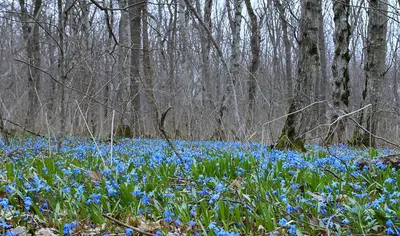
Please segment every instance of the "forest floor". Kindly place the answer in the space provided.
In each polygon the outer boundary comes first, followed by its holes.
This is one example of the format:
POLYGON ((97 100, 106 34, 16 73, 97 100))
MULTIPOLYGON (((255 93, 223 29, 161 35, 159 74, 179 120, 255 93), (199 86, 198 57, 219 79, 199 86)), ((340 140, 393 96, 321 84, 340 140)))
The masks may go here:
POLYGON ((388 149, 358 149, 342 145, 329 147, 307 146, 307 152, 272 150, 258 143, 174 141, 178 157, 164 140, 119 139, 114 143, 75 137, 66 139, 61 149, 57 151, 55 141, 42 138, 13 138, 9 146, 0 143, 0 235, 136 235, 218 235, 304 235, 391 234, 400 235, 400 173, 395 165, 378 161, 380 157, 399 153, 399 151, 388 149))

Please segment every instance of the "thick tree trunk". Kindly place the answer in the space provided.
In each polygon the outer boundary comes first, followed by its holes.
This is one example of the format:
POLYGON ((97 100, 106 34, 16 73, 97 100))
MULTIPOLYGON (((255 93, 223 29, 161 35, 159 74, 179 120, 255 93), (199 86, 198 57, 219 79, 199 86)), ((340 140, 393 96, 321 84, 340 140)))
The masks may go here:
MULTIPOLYGON (((334 42, 335 46, 333 63, 332 66, 333 84, 334 86, 332 96, 333 104, 336 110, 332 112, 331 122, 335 122, 341 114, 349 112, 348 111, 350 90, 349 92, 349 70, 350 54, 349 50, 351 30, 349 22, 350 8, 350 0, 342 0, 333 2, 333 8, 335 28, 334 33, 334 42)), ((331 127, 329 127, 329 131, 325 142, 330 145, 336 137, 338 143, 343 143, 346 133, 346 119, 341 119, 331 127)))
POLYGON ((233 16, 230 14, 231 10, 230 4, 228 0, 226 2, 228 13, 229 22, 231 30, 232 37, 231 46, 231 62, 230 73, 231 79, 228 81, 225 105, 224 106, 228 113, 229 108, 227 107, 233 106, 233 116, 235 123, 239 126, 235 126, 236 130, 232 131, 235 138, 239 138, 243 137, 243 133, 244 131, 240 119, 236 89, 235 87, 240 75, 240 43, 241 39, 240 35, 241 31, 242 13, 243 5, 243 0, 234 0, 233 12, 233 16), (229 99, 232 95, 232 101, 229 99))
POLYGON ((320 61, 318 49, 319 33, 319 0, 306 0, 302 2, 300 24, 300 43, 299 47, 298 76, 296 86, 296 94, 294 100, 292 100, 289 110, 289 114, 286 120, 278 145, 278 147, 291 147, 304 149, 306 134, 315 125, 316 119, 314 112, 309 112, 309 109, 303 109, 308 105, 312 104, 315 100, 315 95, 314 95, 317 77, 319 75, 320 67, 320 61))
MULTIPOLYGON (((30 129, 35 130, 36 118, 39 111, 39 99, 38 99, 40 87, 40 70, 39 70, 41 62, 40 47, 40 42, 39 25, 36 23, 28 23, 32 21, 28 16, 28 12, 26 8, 25 0, 19 0, 21 11, 21 16, 23 36, 26 43, 26 49, 28 60, 29 65, 27 74, 28 82, 28 106, 27 113, 25 119, 25 124, 26 128, 30 129)), ((37 22, 39 19, 42 6, 42 0, 34 0, 34 13, 33 17, 37 22)))
POLYGON ((260 36, 257 17, 254 11, 250 0, 245 0, 246 7, 251 21, 251 45, 252 59, 251 64, 249 68, 249 74, 250 72, 248 83, 248 103, 249 101, 248 107, 247 122, 246 120, 247 129, 250 130, 251 128, 253 118, 255 114, 255 107, 256 85, 256 77, 260 64, 260 36))
MULTIPOLYGON (((116 128, 116 136, 132 136, 130 131, 132 127, 128 127, 133 124, 128 125, 124 123, 124 117, 128 109, 129 97, 129 93, 130 69, 130 64, 131 58, 129 57, 130 35, 130 21, 129 19, 130 15, 128 10, 125 10, 120 13, 121 14, 119 24, 118 36, 119 40, 118 55, 118 67, 119 75, 115 83, 115 91, 116 97, 114 103, 113 103, 116 109, 121 111, 121 114, 117 114, 115 119, 117 123, 116 128)), ((119 8, 124 8, 128 6, 128 0, 121 0, 117 2, 119 3, 119 8)))
MULTIPOLYGON (((203 108, 205 112, 210 112, 215 109, 213 101, 211 82, 211 78, 210 67, 211 69, 210 60, 210 56, 211 44, 210 39, 205 31, 205 33, 201 34, 202 40, 201 39, 202 55, 202 71, 203 75, 202 88, 202 100, 203 108)), ((212 25, 211 16, 213 0, 206 0, 204 7, 204 23, 210 32, 211 31, 212 25)))
POLYGON ((130 80, 130 92, 131 104, 132 118, 133 125, 132 123, 133 133, 132 131, 134 137, 139 137, 141 133, 140 134, 141 111, 140 91, 139 89, 141 84, 140 80, 139 65, 140 67, 139 61, 141 45, 141 25, 140 6, 137 5, 142 1, 138 0, 128 0, 129 5, 135 5, 129 8, 130 26, 131 47, 130 80))
POLYGON ((370 5, 368 11, 368 33, 366 45, 366 61, 364 71, 365 69, 365 84, 363 94, 363 98, 364 104, 371 104, 371 108, 365 109, 363 111, 360 118, 360 124, 370 132, 366 132, 362 129, 356 129, 352 142, 355 145, 376 146, 376 139, 373 137, 377 132, 379 121, 378 103, 381 96, 381 86, 387 69, 386 66, 386 60, 387 14, 387 0, 369 0, 370 5))
POLYGON ((142 26, 143 48, 143 70, 145 78, 146 84, 146 93, 147 99, 151 109, 151 117, 154 129, 153 134, 155 138, 158 133, 159 113, 153 89, 153 67, 151 63, 150 56, 149 40, 148 29, 148 21, 147 2, 142 9, 142 22, 143 28, 142 26))
MULTIPOLYGON (((319 6, 319 44, 318 42, 320 59, 321 69, 320 76, 317 77, 317 81, 316 92, 317 98, 320 102, 326 100, 326 94, 327 90, 326 86, 328 82, 327 64, 326 51, 325 35, 324 26, 324 21, 322 7, 322 1, 320 1, 319 6)), ((317 105, 317 115, 319 123, 325 123, 326 121, 326 107, 327 109, 326 103, 321 103, 317 105)))

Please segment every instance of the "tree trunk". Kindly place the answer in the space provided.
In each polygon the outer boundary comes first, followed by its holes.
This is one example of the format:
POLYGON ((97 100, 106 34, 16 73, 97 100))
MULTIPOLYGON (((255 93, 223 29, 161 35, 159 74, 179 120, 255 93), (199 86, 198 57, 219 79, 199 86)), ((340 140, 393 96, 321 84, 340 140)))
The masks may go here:
POLYGON ((304 149, 304 145, 306 137, 306 132, 310 131, 316 120, 315 113, 303 108, 315 102, 315 95, 314 95, 317 77, 319 75, 320 65, 320 61, 318 49, 319 21, 319 0, 304 0, 301 7, 300 30, 300 40, 299 51, 298 70, 297 68, 298 76, 296 86, 296 92, 294 100, 292 100, 289 110, 289 114, 287 118, 279 140, 278 147, 287 147, 304 149))
POLYGON ((245 0, 246 7, 251 21, 251 45, 252 59, 251 64, 249 70, 250 76, 249 74, 248 87, 248 103, 249 101, 248 107, 247 122, 246 120, 247 129, 250 130, 251 128, 252 121, 254 117, 255 113, 255 107, 256 85, 257 81, 256 80, 256 74, 259 68, 260 64, 260 36, 257 17, 254 11, 250 0, 245 0))
MULTIPOLYGON (((119 29, 118 33, 119 37, 118 58, 118 67, 119 75, 115 83, 115 92, 116 96, 115 100, 114 105, 116 109, 121 111, 121 114, 116 113, 116 119, 115 119, 117 123, 116 128, 116 136, 127 136, 124 134, 131 134, 130 129, 133 127, 128 127, 133 124, 128 125, 124 123, 124 117, 126 114, 128 107, 129 99, 129 86, 130 76, 129 78, 130 71, 129 67, 130 63, 129 51, 130 41, 130 24, 129 19, 130 15, 128 10, 125 10, 120 13, 119 29)), ((128 0, 121 0, 117 2, 119 3, 119 8, 124 8, 128 6, 128 0)))
MULTIPOLYGON (((201 41, 202 55, 202 71, 203 75, 202 88, 202 102, 203 108, 205 112, 210 112, 214 109, 211 83, 211 79, 210 67, 211 69, 210 60, 210 54, 211 46, 210 37, 208 37, 206 31, 201 35, 202 39, 201 41)), ((212 28, 211 14, 212 10, 212 6, 213 0, 206 0, 204 7, 204 23, 210 32, 212 28)))
POLYGON ((371 104, 371 108, 364 109, 360 117, 360 124, 370 132, 366 132, 362 129, 356 128, 352 142, 355 145, 376 146, 376 140, 371 134, 376 135, 379 121, 378 103, 381 96, 381 85, 386 73, 386 59, 387 15, 387 0, 371 0, 368 12, 368 33, 366 45, 366 50, 365 77, 366 75, 364 88, 362 96, 363 96, 364 105, 371 104))
POLYGON ((130 25, 131 49, 130 87, 130 93, 132 114, 132 118, 133 137, 140 137, 140 126, 141 118, 140 113, 141 107, 140 94, 139 87, 140 89, 139 59, 140 55, 141 35, 141 25, 140 6, 137 5, 142 1, 138 0, 128 0, 129 5, 135 5, 129 8, 130 25))
MULTIPOLYGON (((319 16, 318 14, 319 20, 319 43, 318 41, 320 60, 321 67, 320 72, 321 70, 320 76, 317 77, 316 95, 318 100, 322 101, 326 100, 326 86, 328 82, 327 65, 326 50, 325 35, 324 26, 324 22, 322 6, 322 0, 319 3, 319 16)), ((326 103, 321 103, 317 105, 317 115, 319 123, 326 123, 326 107, 327 109, 326 103)))
POLYGON ((58 14, 58 19, 59 53, 59 59, 58 63, 59 73, 60 82, 63 84, 59 86, 61 95, 60 104, 61 109, 60 114, 60 130, 58 139, 58 150, 60 150, 63 140, 66 134, 66 109, 65 94, 65 90, 64 86, 67 80, 66 68, 65 53, 65 49, 66 49, 64 40, 66 23, 67 21, 67 16, 64 11, 63 6, 63 0, 57 0, 58 14))
POLYGON ((151 118, 153 123, 154 133, 155 138, 158 133, 158 127, 159 113, 153 89, 153 69, 150 58, 149 40, 148 29, 148 22, 147 1, 142 10, 142 22, 143 28, 142 26, 143 48, 143 70, 145 78, 146 84, 146 91, 147 99, 151 109, 151 118))
MULTIPOLYGON (((41 65, 40 48, 40 37, 39 26, 36 22, 34 23, 28 23, 33 20, 28 17, 28 13, 26 7, 25 0, 19 0, 21 11, 21 16, 23 36, 26 43, 26 49, 28 60, 29 65, 27 74, 28 82, 28 106, 27 113, 25 119, 25 124, 26 128, 30 129, 35 130, 36 118, 39 111, 39 103, 38 94, 40 87, 40 70, 38 69, 41 65)), ((39 21, 40 14, 42 6, 42 0, 34 0, 34 14, 33 16, 34 20, 39 21)))
POLYGON ((243 137, 243 129, 242 125, 240 121, 239 111, 237 98, 236 91, 235 87, 240 75, 240 46, 241 36, 240 38, 242 17, 243 0, 234 0, 234 4, 233 9, 234 15, 232 16, 230 12, 232 10, 230 6, 229 0, 226 1, 228 13, 229 22, 231 30, 232 37, 231 46, 231 56, 230 79, 228 80, 228 84, 226 88, 226 96, 225 105, 223 105, 224 109, 221 111, 226 110, 228 114, 230 104, 234 103, 233 104, 233 112, 234 120, 237 125, 235 128, 236 129, 233 133, 235 138, 239 138, 243 137), (229 101, 232 95, 233 101, 229 101))
POLYGON ((3 117, 2 113, 2 109, 0 106, 0 132, 2 135, 4 140, 4 144, 8 146, 9 144, 10 146, 10 144, 7 131, 5 129, 3 117))
MULTIPOLYGON (((335 108, 331 117, 331 122, 335 122, 338 117, 348 112, 350 90, 349 92, 349 70, 350 54, 349 50, 351 30, 349 22, 350 6, 349 8, 350 0, 341 0, 333 2, 334 24, 335 22, 334 37, 334 42, 335 46, 333 63, 332 66, 333 84, 334 86, 332 96, 333 104, 335 108)), ((325 143, 331 144, 336 136, 338 143, 343 143, 346 132, 346 119, 341 119, 329 129, 325 143)))
POLYGON ((292 99, 293 93, 293 85, 292 64, 291 57, 292 59, 291 51, 291 47, 292 47, 288 34, 288 26, 285 15, 285 10, 280 1, 281 0, 275 0, 275 4, 279 12, 279 15, 282 27, 282 34, 285 50, 285 62, 286 78, 285 83, 286 81, 286 88, 287 92, 286 97, 290 99, 292 99))

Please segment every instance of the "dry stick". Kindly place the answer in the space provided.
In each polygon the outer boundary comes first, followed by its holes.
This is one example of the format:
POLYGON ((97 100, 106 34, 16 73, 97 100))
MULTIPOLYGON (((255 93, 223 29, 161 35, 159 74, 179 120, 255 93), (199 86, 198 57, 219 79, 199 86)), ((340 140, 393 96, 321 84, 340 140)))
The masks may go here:
POLYGON ((351 120, 360 128, 364 131, 366 132, 376 139, 378 139, 390 144, 399 148, 400 148, 400 144, 395 143, 382 137, 376 135, 371 132, 360 124, 353 118, 350 117, 351 120))
MULTIPOLYGON (((274 122, 283 118, 285 118, 291 115, 295 114, 304 110, 312 106, 320 103, 327 102, 327 100, 322 100, 324 101, 317 101, 310 104, 300 109, 290 113, 284 115, 280 117, 274 119, 263 124, 262 125, 262 131, 263 133, 264 126, 274 122)), ((262 142, 264 141, 262 137, 262 142)), ((255 134, 256 133, 252 134, 255 135, 255 134)), ((251 135, 250 139, 252 137, 251 135)))
POLYGON ((87 129, 97 149, 98 153, 102 160, 103 165, 107 170, 107 167, 104 160, 103 155, 102 157, 101 152, 98 146, 93 134, 90 129, 85 117, 81 109, 77 100, 74 101, 76 102, 79 112, 80 110, 80 113, 83 119, 87 129))
POLYGON ((176 155, 178 156, 182 164, 182 166, 185 162, 181 155, 180 154, 176 149, 172 142, 170 140, 164 128, 164 124, 166 116, 169 111, 173 107, 169 106, 166 111, 162 114, 161 119, 159 125, 159 129, 164 137, 167 141, 168 144, 176 155))
POLYGON ((114 130, 113 132, 114 128, 114 122, 115 114, 115 110, 113 110, 112 116, 111 131, 111 138, 110 136, 111 140, 110 155, 110 160, 111 164, 110 162, 111 168, 113 164, 112 159, 113 161, 113 144, 114 130))
POLYGON ((138 228, 132 226, 125 223, 110 216, 104 213, 102 213, 102 216, 118 224, 118 225, 123 226, 127 228, 129 228, 140 234, 154 236, 154 234, 143 231, 138 228))

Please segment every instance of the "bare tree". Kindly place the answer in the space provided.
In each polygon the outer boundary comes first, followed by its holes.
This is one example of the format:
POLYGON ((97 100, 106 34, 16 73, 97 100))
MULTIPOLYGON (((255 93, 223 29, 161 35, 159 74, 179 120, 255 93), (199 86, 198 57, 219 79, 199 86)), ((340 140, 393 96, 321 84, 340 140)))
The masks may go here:
POLYGON ((35 128, 35 119, 39 110, 39 100, 38 95, 40 88, 40 70, 38 69, 41 65, 40 46, 40 42, 39 25, 36 23, 39 19, 41 11, 42 5, 42 0, 34 0, 34 8, 33 17, 30 17, 28 14, 27 8, 25 0, 19 0, 21 11, 21 17, 23 36, 26 43, 26 49, 28 60, 28 66, 29 68, 27 73, 28 83, 29 88, 28 91, 28 100, 29 102, 27 112, 25 119, 25 126, 29 128, 35 128))
POLYGON ((147 8, 149 4, 146 2, 142 7, 142 22, 143 54, 143 70, 145 79, 146 93, 147 99, 149 103, 151 110, 151 115, 150 113, 151 118, 154 128, 154 135, 158 133, 158 125, 160 116, 153 89, 153 77, 154 71, 153 73, 153 68, 150 56, 150 47, 148 31, 148 12, 147 8))
POLYGON ((379 121, 380 108, 378 107, 381 95, 381 86, 387 71, 386 64, 386 57, 387 21, 387 0, 369 0, 368 19, 368 35, 366 45, 365 79, 365 84, 362 96, 363 98, 364 104, 371 104, 371 109, 364 109, 360 117, 360 124, 364 129, 356 128, 352 142, 354 145, 376 146, 375 134, 377 133, 379 121), (369 131, 367 133, 365 129, 369 131))
POLYGON ((288 34, 288 24, 285 15, 285 9, 280 1, 281 0, 275 0, 275 5, 278 10, 281 23, 282 27, 282 34, 285 50, 285 72, 286 70, 285 76, 286 88, 287 92, 286 96, 287 98, 291 98, 293 94, 293 85, 292 66, 291 43, 288 34))
POLYGON ((251 128, 251 122, 255 113, 256 85, 257 81, 256 78, 258 69, 259 71, 260 61, 260 34, 257 17, 251 4, 251 0, 245 0, 246 7, 250 18, 251 24, 251 46, 252 60, 249 68, 248 91, 248 110, 246 126, 247 124, 247 129, 251 128))
POLYGON ((320 65, 320 61, 318 49, 319 31, 319 0, 306 0, 302 2, 300 24, 299 58, 297 72, 298 73, 295 98, 291 102, 289 110, 289 114, 286 120, 278 145, 282 147, 289 146, 299 148, 304 148, 306 134, 315 124, 316 118, 314 112, 309 112, 302 109, 316 100, 314 95, 317 77, 319 75, 320 65))
MULTIPOLYGON (((334 24, 335 23, 334 41, 335 45, 334 56, 332 68, 333 82, 334 89, 332 95, 333 104, 336 110, 332 114, 331 121, 334 122, 344 113, 348 112, 350 90, 349 89, 349 68, 350 56, 349 49, 351 29, 349 23, 350 5, 350 0, 333 1, 334 24)), ((336 136, 339 143, 344 143, 346 128, 346 119, 341 119, 330 128, 326 139, 326 143, 331 144, 336 136)))
POLYGON ((141 84, 140 79, 140 72, 139 74, 140 65, 139 61, 141 48, 141 20, 140 7, 138 4, 142 1, 138 0, 128 0, 129 4, 134 6, 129 7, 130 27, 131 48, 130 81, 130 94, 132 114, 133 119, 132 120, 133 136, 140 136, 140 125, 141 119, 140 112, 141 108, 140 91, 139 89, 141 84))

